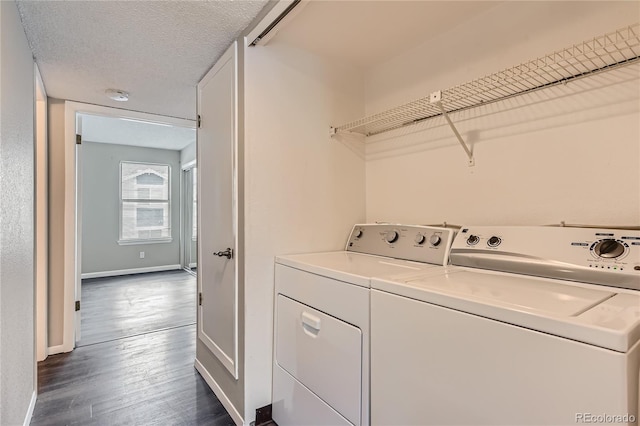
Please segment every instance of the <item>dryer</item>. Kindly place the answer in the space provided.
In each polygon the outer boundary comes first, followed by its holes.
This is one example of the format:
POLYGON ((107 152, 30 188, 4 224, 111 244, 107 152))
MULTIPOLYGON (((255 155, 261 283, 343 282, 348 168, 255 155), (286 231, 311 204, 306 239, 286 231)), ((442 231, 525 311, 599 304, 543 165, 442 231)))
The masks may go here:
POLYGON ((278 256, 275 260, 275 299, 273 389, 273 418, 279 426, 294 425, 370 425, 369 401, 370 277, 400 277, 446 266, 454 230, 434 227, 382 224, 354 225, 344 251, 278 256))
POLYGON ((637 424, 640 346, 640 231, 553 227, 465 227, 458 234, 450 252, 451 266, 432 273, 426 271, 411 277, 372 280, 371 309, 371 387, 372 425, 571 425, 587 423, 637 424))

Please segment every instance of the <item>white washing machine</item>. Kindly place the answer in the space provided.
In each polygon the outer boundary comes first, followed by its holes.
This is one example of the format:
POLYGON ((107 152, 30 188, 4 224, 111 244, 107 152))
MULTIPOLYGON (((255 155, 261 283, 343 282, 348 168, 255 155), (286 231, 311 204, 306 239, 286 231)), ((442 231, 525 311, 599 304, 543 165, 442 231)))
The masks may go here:
POLYGON ((372 280, 371 305, 371 419, 374 425, 571 425, 585 423, 636 424, 639 404, 640 324, 640 231, 553 227, 467 227, 460 230, 452 246, 450 256, 452 266, 433 273, 426 272, 410 278, 372 280))
POLYGON ((370 425, 369 396, 370 279, 374 276, 395 277, 415 274, 433 268, 443 268, 448 260, 448 254, 454 233, 451 229, 431 227, 381 224, 354 225, 344 251, 283 256, 275 257, 275 300, 273 390, 273 418, 279 426, 296 425, 370 425))

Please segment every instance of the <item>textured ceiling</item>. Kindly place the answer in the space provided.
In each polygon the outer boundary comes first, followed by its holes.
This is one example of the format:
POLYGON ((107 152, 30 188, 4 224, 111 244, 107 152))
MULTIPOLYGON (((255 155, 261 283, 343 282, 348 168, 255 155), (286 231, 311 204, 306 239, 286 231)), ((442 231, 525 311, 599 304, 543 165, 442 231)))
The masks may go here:
POLYGON ((82 115, 82 139, 88 142, 106 143, 175 150, 179 150, 196 141, 196 133, 195 128, 190 128, 164 125, 118 118, 87 115, 82 115))
POLYGON ((17 1, 27 37, 42 75, 48 96, 63 99, 191 119, 195 119, 196 91, 197 83, 229 45, 251 22, 266 4, 267 0, 169 1, 24 1, 17 1), (104 93, 109 87, 130 92, 130 100, 125 103, 109 100, 104 93))

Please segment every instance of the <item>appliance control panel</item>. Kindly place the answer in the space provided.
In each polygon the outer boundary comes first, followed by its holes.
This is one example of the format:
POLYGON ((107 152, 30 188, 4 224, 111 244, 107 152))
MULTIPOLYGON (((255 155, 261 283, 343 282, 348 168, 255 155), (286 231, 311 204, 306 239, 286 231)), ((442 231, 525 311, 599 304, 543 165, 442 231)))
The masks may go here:
POLYGON ((466 226, 461 228, 452 246, 450 256, 452 264, 508 272, 562 279, 634 289, 640 290, 640 230, 631 230, 535 226, 466 226))
POLYGON ((349 251, 433 264, 444 265, 448 264, 449 250, 455 234, 455 229, 416 225, 384 224, 356 224, 353 228, 346 245, 346 250, 349 251))

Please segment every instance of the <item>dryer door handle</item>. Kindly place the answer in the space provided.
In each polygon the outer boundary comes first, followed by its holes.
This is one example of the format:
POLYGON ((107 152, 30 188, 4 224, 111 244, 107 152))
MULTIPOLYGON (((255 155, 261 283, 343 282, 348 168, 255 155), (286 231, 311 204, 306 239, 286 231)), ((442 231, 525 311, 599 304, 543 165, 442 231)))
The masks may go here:
POLYGON ((321 319, 307 312, 303 312, 301 316, 302 325, 304 332, 312 337, 316 337, 320 331, 321 325, 321 319))

